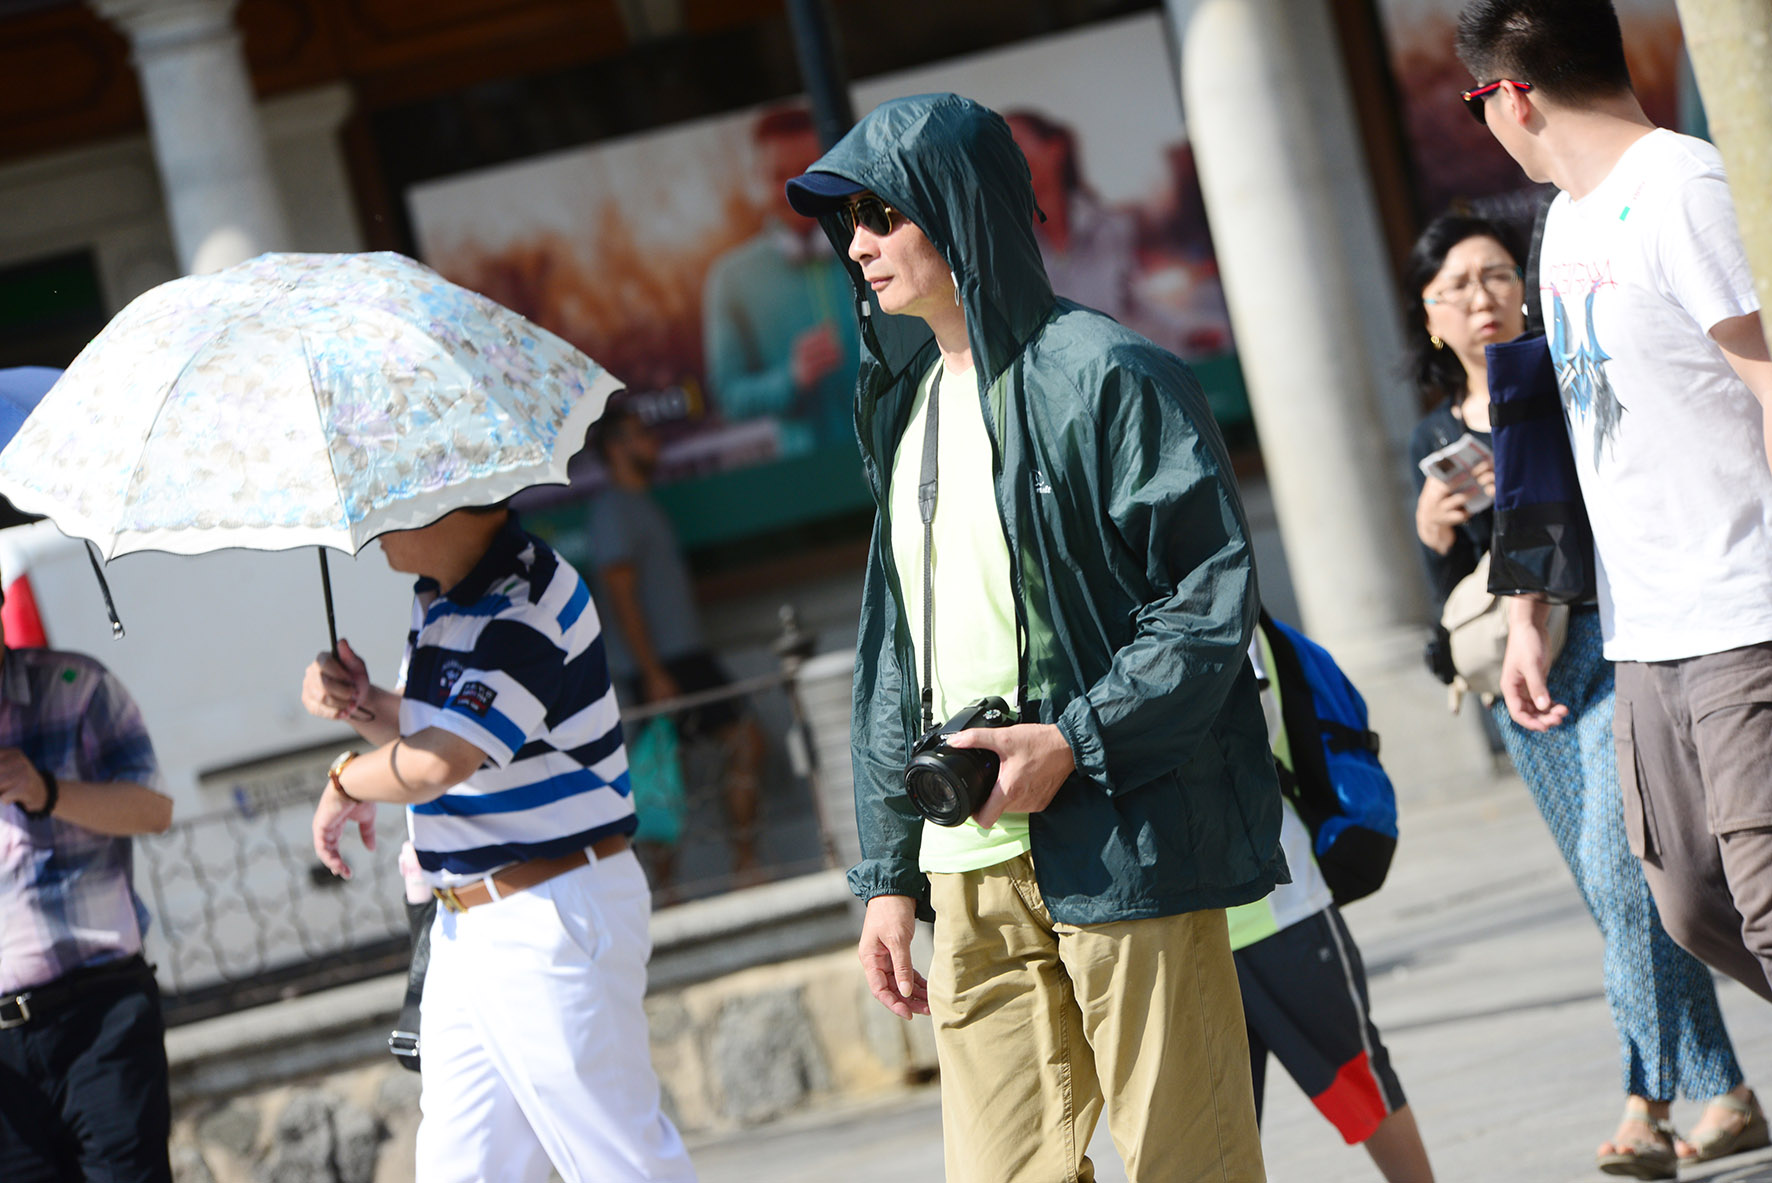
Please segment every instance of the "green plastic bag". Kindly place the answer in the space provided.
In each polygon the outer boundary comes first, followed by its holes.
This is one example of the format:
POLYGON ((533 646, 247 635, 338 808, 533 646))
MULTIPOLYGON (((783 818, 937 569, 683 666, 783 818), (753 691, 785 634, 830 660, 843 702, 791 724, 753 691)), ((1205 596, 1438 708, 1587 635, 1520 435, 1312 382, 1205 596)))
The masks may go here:
POLYGON ((677 729, 668 716, 655 716, 641 724, 628 747, 630 787, 638 821, 634 840, 672 846, 680 842, 687 811, 686 792, 680 760, 677 729))

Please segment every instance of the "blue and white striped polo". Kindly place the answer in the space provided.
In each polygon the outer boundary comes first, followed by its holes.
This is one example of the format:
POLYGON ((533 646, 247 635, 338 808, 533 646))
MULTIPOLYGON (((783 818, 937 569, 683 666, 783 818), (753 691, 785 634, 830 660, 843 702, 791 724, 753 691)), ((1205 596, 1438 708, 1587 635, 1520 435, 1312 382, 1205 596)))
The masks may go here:
POLYGON ((581 576, 544 543, 518 528, 513 517, 471 573, 445 595, 430 578, 415 585, 414 622, 403 669, 400 729, 404 736, 434 726, 466 739, 488 755, 474 775, 433 801, 407 808, 409 830, 421 866, 438 885, 469 879, 515 861, 567 854, 610 835, 632 833, 638 825, 630 796, 628 764, 596 610, 581 576))

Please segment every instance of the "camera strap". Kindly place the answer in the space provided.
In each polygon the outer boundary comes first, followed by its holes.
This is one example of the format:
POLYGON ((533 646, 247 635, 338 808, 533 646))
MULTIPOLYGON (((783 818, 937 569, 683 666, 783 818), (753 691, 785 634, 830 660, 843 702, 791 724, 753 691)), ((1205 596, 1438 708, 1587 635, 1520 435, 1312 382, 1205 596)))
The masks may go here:
POLYGON ((939 394, 944 363, 938 358, 932 378, 928 397, 918 493, 919 514, 924 527, 923 566, 923 673, 921 692, 924 733, 934 729, 932 664, 933 658, 933 524, 937 500, 939 394))

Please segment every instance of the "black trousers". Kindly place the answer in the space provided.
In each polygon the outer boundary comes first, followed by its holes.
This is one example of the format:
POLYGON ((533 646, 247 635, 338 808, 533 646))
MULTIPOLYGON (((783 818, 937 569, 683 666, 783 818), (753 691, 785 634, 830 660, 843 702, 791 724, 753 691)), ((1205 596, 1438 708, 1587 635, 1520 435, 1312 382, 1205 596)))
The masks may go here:
POLYGON ((149 969, 143 964, 138 972, 103 976, 72 1000, 17 1027, 0 1031, 0 1179, 8 1183, 57 1183, 83 1179, 108 1183, 169 1183, 170 1101, 159 992, 149 969))

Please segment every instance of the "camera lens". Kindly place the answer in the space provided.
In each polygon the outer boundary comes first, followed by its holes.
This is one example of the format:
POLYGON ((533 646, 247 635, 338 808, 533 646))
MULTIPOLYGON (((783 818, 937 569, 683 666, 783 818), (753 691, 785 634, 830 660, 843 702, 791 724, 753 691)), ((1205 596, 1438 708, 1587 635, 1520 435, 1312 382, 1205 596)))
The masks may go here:
POLYGON ((926 766, 909 768, 906 775, 906 788, 918 810, 923 816, 944 825, 953 825, 964 819, 966 812, 962 805, 960 790, 942 771, 926 766))
POLYGON ((987 751, 953 749, 944 743, 913 758, 905 773, 905 787, 919 813, 928 820, 943 826, 959 826, 979 808, 995 783, 999 762, 995 754, 987 751))

